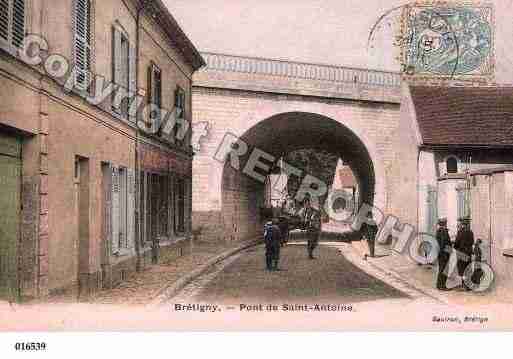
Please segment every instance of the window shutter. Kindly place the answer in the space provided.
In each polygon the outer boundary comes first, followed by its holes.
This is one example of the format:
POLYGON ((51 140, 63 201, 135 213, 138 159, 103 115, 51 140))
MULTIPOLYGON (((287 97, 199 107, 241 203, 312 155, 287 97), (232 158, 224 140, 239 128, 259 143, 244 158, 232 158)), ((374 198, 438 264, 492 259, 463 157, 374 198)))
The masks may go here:
POLYGON ((23 43, 25 36, 25 0, 13 0, 12 19, 12 45, 19 48, 23 45, 23 43))
POLYGON ((3 40, 8 41, 9 37, 9 0, 0 0, 0 38, 5 39, 3 40))
MULTIPOLYGON (((161 94, 162 96, 161 89, 162 91, 161 82, 161 71, 155 65, 154 67, 154 85, 155 87, 154 92, 155 94, 154 99, 154 103, 156 106, 158 110, 162 109, 161 108, 161 94)), ((158 111, 156 115, 155 128, 156 132, 160 127, 161 123, 161 116, 160 111, 158 111)))
MULTIPOLYGON (((131 95, 131 101, 135 101, 137 93, 137 67, 136 69, 137 63, 137 57, 136 48, 134 44, 130 44, 129 49, 129 58, 128 62, 129 70, 128 68, 129 84, 129 92, 131 95)), ((130 120, 135 123, 136 119, 135 114, 130 116, 130 120)))
MULTIPOLYGON (((179 87, 177 87, 175 91, 175 105, 177 109, 178 113, 177 114, 177 118, 183 119, 185 117, 184 110, 184 101, 183 90, 179 87)), ((181 129, 179 124, 177 123, 174 128, 174 142, 181 146, 183 145, 183 141, 179 139, 178 138, 178 134, 181 129)))
POLYGON ((135 174, 133 169, 127 169, 127 226, 126 233, 127 231, 126 240, 126 248, 133 248, 135 243, 135 197, 136 193, 135 188, 135 174))
MULTIPOLYGON (((118 85, 120 84, 121 76, 121 33, 114 25, 112 28, 112 80, 114 84, 118 85)), ((113 103, 112 109, 117 112, 120 112, 120 107, 116 106, 113 103)), ((116 92, 113 92, 112 97, 113 102, 116 95, 116 92)))
POLYGON ((25 0, 0 0, 0 38, 1 38, 10 44, 18 48, 22 47, 25 36, 26 8, 25 0))
POLYGON ((122 248, 126 248, 127 238, 127 168, 120 168, 118 176, 119 180, 119 210, 120 216, 119 223, 119 246, 122 248))
MULTIPOLYGON (((147 73, 147 100, 148 104, 152 104, 153 92, 153 69, 151 64, 148 68, 147 73)), ((151 114, 147 114, 148 118, 144 119, 149 122, 147 122, 148 128, 150 128, 150 124, 152 129, 153 127, 153 122, 151 116, 151 114)))
POLYGON ((113 82, 116 84, 121 84, 122 74, 122 56, 121 43, 121 39, 122 33, 113 25, 112 32, 113 36, 112 40, 113 42, 113 82))
POLYGON ((176 211, 175 198, 175 179, 173 174, 172 173, 169 177, 169 204, 171 215, 170 214, 169 231, 169 235, 172 236, 175 234, 176 211))
POLYGON ((79 89, 83 90, 87 90, 87 86, 89 81, 89 74, 91 66, 91 50, 90 46, 91 42, 91 30, 90 26, 91 22, 90 17, 90 0, 76 0, 75 15, 75 47, 74 45, 75 57, 76 84, 79 89))
POLYGON ((153 75, 153 70, 151 64, 148 68, 147 75, 147 95, 148 103, 152 103, 153 92, 152 89, 153 83, 152 79, 153 75))
POLYGON ((111 208, 112 230, 111 243, 112 253, 114 254, 119 252, 119 243, 120 225, 119 221, 120 217, 120 202, 119 191, 120 187, 119 178, 119 172, 118 168, 114 167, 112 169, 112 185, 111 208))
MULTIPOLYGON (((151 64, 148 69, 148 103, 155 105, 157 109, 161 109, 161 73, 159 68, 155 65, 151 64)), ((156 113, 152 112, 152 116, 150 118, 151 123, 153 132, 157 133, 156 132, 160 126, 160 112, 156 113)))
MULTIPOLYGON (((108 164, 104 170, 104 175, 106 179, 104 185, 104 225, 105 247, 109 248, 112 241, 112 167, 108 164)), ((107 248, 106 252, 107 256, 110 252, 107 248)))

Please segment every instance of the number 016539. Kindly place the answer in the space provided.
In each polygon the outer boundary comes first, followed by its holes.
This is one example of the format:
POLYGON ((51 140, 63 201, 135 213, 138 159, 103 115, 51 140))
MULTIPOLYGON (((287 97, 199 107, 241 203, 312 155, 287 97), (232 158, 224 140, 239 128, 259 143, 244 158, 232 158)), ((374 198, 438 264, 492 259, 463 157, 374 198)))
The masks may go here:
POLYGON ((14 345, 16 351, 42 351, 46 350, 47 346, 45 342, 19 342, 14 345))

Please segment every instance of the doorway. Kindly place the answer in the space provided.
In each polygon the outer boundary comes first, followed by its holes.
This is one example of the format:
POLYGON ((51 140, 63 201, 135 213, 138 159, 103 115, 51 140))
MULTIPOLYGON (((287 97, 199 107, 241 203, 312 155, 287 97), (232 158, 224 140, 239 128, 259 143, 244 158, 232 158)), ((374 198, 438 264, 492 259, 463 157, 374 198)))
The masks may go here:
POLYGON ((21 192, 21 140, 16 137, 2 133, 0 133, 0 214, 0 298, 15 301, 19 300, 20 293, 18 280, 17 261, 17 251, 20 228, 21 192))
POLYGON ((75 156, 75 162, 74 175, 77 194, 77 201, 78 209, 77 213, 78 231, 78 270, 79 296, 83 294, 87 295, 89 287, 89 272, 90 246, 89 239, 90 235, 89 224, 90 219, 89 213, 90 209, 89 168, 89 159, 79 156, 75 156))

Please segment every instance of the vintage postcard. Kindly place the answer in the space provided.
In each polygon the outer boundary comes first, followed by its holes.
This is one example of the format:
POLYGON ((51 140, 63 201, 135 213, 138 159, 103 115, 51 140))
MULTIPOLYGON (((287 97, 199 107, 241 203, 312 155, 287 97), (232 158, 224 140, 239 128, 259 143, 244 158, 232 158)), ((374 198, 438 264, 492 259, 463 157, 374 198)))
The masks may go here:
MULTIPOLYGON (((416 331, 511 331, 513 327, 513 0, 482 1, 314 0, 0 0, 0 331, 416 331)), ((16 343, 16 351, 44 351, 44 341, 16 343)))

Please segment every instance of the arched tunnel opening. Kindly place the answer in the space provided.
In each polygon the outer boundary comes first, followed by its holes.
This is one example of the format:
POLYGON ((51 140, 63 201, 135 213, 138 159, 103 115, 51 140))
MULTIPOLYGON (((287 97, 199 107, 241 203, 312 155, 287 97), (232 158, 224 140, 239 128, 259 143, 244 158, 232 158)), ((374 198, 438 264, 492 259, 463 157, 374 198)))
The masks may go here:
MULTIPOLYGON (((263 205, 265 188, 265 178, 281 158, 294 151, 308 149, 330 153, 341 159, 352 171, 357 182, 359 194, 357 208, 363 203, 373 205, 375 193, 375 174, 373 162, 368 150, 360 138, 349 128, 333 119, 315 113, 295 112, 289 112, 273 116, 262 121, 248 130, 239 138, 248 149, 240 158, 239 166, 234 167, 231 161, 227 160, 224 165, 222 181, 222 215, 225 226, 231 226, 227 232, 237 239, 250 238, 261 233, 263 219, 261 213, 261 209, 263 205), (247 165, 255 151, 259 152, 261 165, 254 167, 254 172, 258 175, 251 175, 246 171, 247 165)), ((315 172, 308 175, 316 176, 315 172)))

